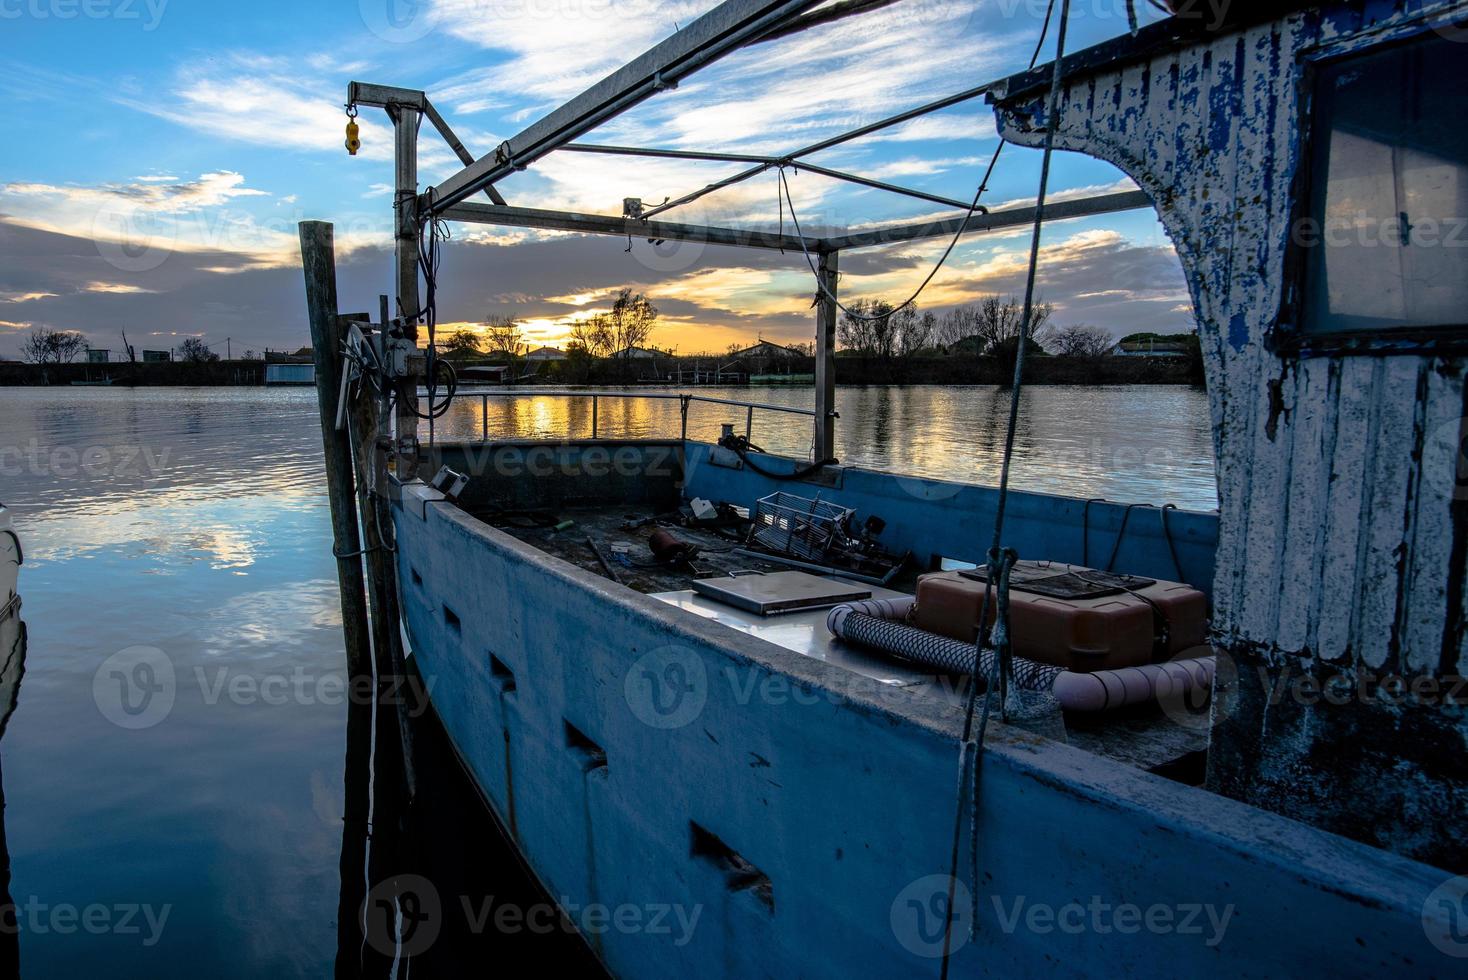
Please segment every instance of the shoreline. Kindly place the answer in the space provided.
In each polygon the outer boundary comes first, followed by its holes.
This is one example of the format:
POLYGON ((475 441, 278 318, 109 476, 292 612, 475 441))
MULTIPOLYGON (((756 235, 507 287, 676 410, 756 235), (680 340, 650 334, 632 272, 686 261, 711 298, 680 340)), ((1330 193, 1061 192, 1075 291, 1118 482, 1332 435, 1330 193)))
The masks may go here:
MULTIPOLYGON (((95 387, 264 387, 265 361, 217 361, 200 363, 174 362, 126 364, 75 363, 42 367, 32 364, 0 363, 0 387, 95 387)), ((1116 356, 1093 358, 1043 356, 1026 361, 1026 384, 1049 386, 1204 386, 1201 364, 1191 359, 1174 357, 1116 356)), ((885 363, 856 357, 837 357, 836 382, 837 387, 978 385, 1005 386, 1012 380, 1012 366, 997 358, 932 358, 885 363)), ((813 383, 807 380, 786 384, 766 380, 696 385, 680 384, 665 377, 619 377, 618 366, 595 365, 584 377, 572 378, 562 364, 552 364, 542 374, 520 380, 515 387, 652 387, 813 388, 813 383)), ((792 363, 787 372, 771 370, 770 374, 810 375, 813 363, 792 363)), ((460 382, 465 387, 481 387, 468 379, 460 382)), ((310 388, 310 384, 269 386, 310 388)))

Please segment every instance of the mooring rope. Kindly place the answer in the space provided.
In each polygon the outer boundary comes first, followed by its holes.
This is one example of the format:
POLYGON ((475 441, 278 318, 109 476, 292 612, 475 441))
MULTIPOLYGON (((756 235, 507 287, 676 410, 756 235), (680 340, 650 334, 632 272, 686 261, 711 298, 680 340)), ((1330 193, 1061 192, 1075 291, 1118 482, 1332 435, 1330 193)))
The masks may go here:
MULTIPOLYGON (((987 578, 977 641, 981 650, 988 645, 991 635, 985 623, 996 576, 1003 575, 1014 553, 1005 554, 1002 544, 1027 349, 1030 340, 1050 171, 1058 125, 1062 77, 1070 10, 1070 0, 1060 0, 1060 14, 1047 108, 1046 130, 1027 274, 1024 307, 1018 339, 1007 430, 1001 468, 987 578)), ((972 727, 977 701, 979 656, 975 657, 975 672, 970 676, 966 699, 963 738, 960 750, 948 890, 948 918, 945 926, 940 977, 947 980, 952 956, 953 905, 956 891, 960 839, 962 835, 964 786, 972 771, 970 818, 971 902, 978 887, 977 807, 981 762, 996 676, 1003 677, 1005 657, 994 656, 990 681, 986 686, 980 726, 976 736, 972 727)), ((977 929, 976 909, 970 909, 970 933, 977 929)), ((996 626, 1005 626, 1004 644, 1008 645, 1007 626, 996 619, 996 626)))

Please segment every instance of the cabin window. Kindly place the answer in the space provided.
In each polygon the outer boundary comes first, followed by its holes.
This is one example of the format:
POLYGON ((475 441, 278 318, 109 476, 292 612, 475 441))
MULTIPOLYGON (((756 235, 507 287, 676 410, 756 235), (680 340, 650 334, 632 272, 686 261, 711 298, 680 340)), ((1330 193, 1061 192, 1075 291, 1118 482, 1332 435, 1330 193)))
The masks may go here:
POLYGON ((1351 56, 1319 66, 1315 75, 1308 209, 1296 229, 1304 260, 1298 323, 1303 337, 1331 335, 1363 340, 1373 334, 1400 339, 1401 332, 1424 333, 1468 326, 1468 124, 1468 87, 1461 82, 1465 48, 1434 34, 1399 45, 1351 56))

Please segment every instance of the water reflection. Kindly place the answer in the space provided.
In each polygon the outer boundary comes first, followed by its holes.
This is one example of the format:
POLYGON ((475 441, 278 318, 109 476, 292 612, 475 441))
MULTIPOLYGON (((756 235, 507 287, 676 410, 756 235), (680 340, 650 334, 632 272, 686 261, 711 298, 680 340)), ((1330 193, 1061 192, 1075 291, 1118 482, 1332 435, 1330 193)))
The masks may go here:
POLYGON ((20 939, 15 905, 11 892, 11 875, 10 852, 5 830, 5 797, 3 772, 4 738, 11 716, 16 710, 26 657, 26 629, 17 612, 0 618, 0 977, 19 977, 20 939))
POLYGON ((379 684, 384 704, 352 704, 347 719, 345 798, 335 974, 338 978, 459 977, 469 964, 529 963, 548 973, 589 977, 605 975, 598 961, 528 873, 463 772, 443 727, 422 696, 422 683, 409 667, 407 685, 379 684), (406 705, 389 704, 403 691, 410 691, 406 705), (405 726, 409 750, 403 754, 400 725, 405 726))
MULTIPOLYGON (((1115 387, 1031 386, 1022 391, 1013 476, 1017 488, 1081 497, 1156 504, 1174 503, 1187 509, 1210 510, 1218 506, 1207 396, 1202 390, 1180 386, 1115 387)), ((1010 403, 1010 390, 992 386, 873 386, 837 389, 837 455, 846 462, 897 473, 992 485, 998 480, 1010 403)), ((562 394, 511 398, 465 394, 435 426, 435 435, 445 439, 590 437, 593 412, 590 389, 562 394)), ((603 437, 644 438, 678 436, 682 423, 678 399, 601 397, 596 407, 596 431, 603 437)), ((805 457, 811 450, 811 421, 805 416, 760 410, 754 415, 753 442, 773 452, 805 457)), ((810 388, 693 388, 698 395, 809 409, 814 399, 810 388)), ((692 402, 686 427, 691 438, 715 441, 724 422, 745 430, 745 411, 738 407, 692 402)), ((611 388, 597 391, 622 394, 662 390, 611 388)))

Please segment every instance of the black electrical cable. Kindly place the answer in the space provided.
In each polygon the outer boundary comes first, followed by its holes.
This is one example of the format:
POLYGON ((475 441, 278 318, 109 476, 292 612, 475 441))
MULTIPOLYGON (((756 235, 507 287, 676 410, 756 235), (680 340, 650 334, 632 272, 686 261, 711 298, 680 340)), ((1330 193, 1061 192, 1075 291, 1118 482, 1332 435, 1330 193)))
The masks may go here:
POLYGON ((751 451, 763 453, 762 449, 751 444, 746 437, 739 435, 729 435, 719 440, 719 446, 736 453, 744 463, 753 471, 768 478, 785 481, 803 480, 813 475, 826 466, 838 463, 838 459, 830 458, 814 462, 789 473, 782 473, 766 469, 747 455, 751 451))

